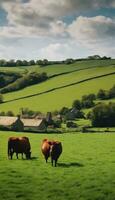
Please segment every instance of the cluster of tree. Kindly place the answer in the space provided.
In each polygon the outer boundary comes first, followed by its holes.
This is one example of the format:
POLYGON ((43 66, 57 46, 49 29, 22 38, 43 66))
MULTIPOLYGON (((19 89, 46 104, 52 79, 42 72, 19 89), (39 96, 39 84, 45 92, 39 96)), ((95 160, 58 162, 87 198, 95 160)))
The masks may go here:
POLYGON ((5 111, 0 112, 0 116, 14 116, 14 115, 13 111, 9 110, 10 111, 4 112, 5 111))
POLYGON ((7 61, 2 59, 1 61, 0 59, 0 66, 3 67, 10 67, 23 66, 29 66, 37 64, 36 63, 34 60, 26 61, 28 60, 20 60, 14 61, 16 60, 11 60, 7 61))
POLYGON ((83 95, 81 101, 79 100, 74 100, 72 106, 72 107, 77 109, 80 110, 86 108, 90 108, 94 106, 95 105, 94 100, 96 100, 96 95, 92 93, 92 94, 87 95, 83 95))
POLYGON ((44 115, 39 111, 34 111, 28 108, 21 108, 20 112, 22 113, 20 113, 23 118, 33 118, 38 117, 42 115, 44 115))
POLYGON ((22 77, 16 80, 16 81, 9 85, 1 89, 1 93, 5 93, 14 91, 22 89, 28 86, 42 82, 46 80, 47 80, 48 77, 46 73, 44 72, 40 74, 41 73, 34 72, 32 73, 28 73, 30 74, 25 75, 22 77))
POLYGON ((102 99, 100 100, 115 98, 115 85, 111 88, 109 88, 111 89, 107 91, 107 90, 100 89, 97 94, 98 95, 92 94, 94 93, 87 95, 83 95, 81 100, 74 100, 72 106, 72 107, 78 109, 76 110, 80 110, 86 108, 90 108, 95 106, 95 102, 93 102, 97 99, 102 99))
POLYGON ((0 72, 0 88, 2 88, 9 84, 13 82, 22 76, 18 73, 8 72, 0 72))
POLYGON ((94 107, 91 112, 89 112, 87 117, 90 119, 91 119, 92 125, 92 126, 97 127, 115 127, 115 103, 103 104, 105 103, 100 103, 94 107))
POLYGON ((107 60, 112 58, 110 57, 104 56, 102 57, 98 55, 94 55, 92 56, 88 56, 88 59, 91 60, 107 60))
POLYGON ((71 64, 75 62, 76 60, 77 62, 77 60, 70 58, 71 59, 67 59, 62 61, 48 61, 47 59, 39 60, 35 60, 37 61, 33 60, 28 61, 26 60, 18 60, 14 61, 16 60, 11 60, 7 61, 2 59, 1 61, 0 59, 0 66, 3 67, 9 67, 24 66, 28 66, 37 65, 44 66, 56 64, 71 64))
POLYGON ((100 89, 97 94, 97 98, 103 100, 108 99, 115 98, 115 85, 111 88, 109 89, 111 90, 106 90, 100 89))
POLYGON ((62 117, 64 120, 65 121, 71 120, 75 120, 77 118, 84 118, 84 113, 82 111, 75 108, 71 108, 63 107, 59 112, 59 113, 62 117))
POLYGON ((42 59, 38 60, 28 60, 30 61, 24 60, 16 60, 16 61, 12 59, 8 61, 3 59, 0 60, 0 66, 3 67, 11 67, 22 66, 26 66, 37 65, 44 66, 56 64, 71 64, 77 61, 90 60, 104 60, 111 59, 111 57, 102 56, 104 57, 102 57, 98 55, 92 55, 94 56, 90 56, 87 58, 81 58, 77 59, 69 58, 65 60, 59 61, 50 61, 46 59, 40 60, 42 59))

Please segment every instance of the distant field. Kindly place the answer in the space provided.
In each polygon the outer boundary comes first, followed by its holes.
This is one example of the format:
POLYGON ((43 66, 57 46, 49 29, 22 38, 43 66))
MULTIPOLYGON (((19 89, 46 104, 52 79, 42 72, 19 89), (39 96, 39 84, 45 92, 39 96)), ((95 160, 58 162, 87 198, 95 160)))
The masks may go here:
POLYGON ((11 110, 17 113, 19 112, 20 108, 25 107, 27 107, 33 110, 39 110, 43 112, 52 111, 59 109, 64 106, 71 106, 74 99, 80 99, 82 96, 83 95, 91 93, 97 93, 100 88, 107 89, 111 88, 115 82, 115 75, 110 75, 112 76, 109 76, 81 83, 82 84, 75 85, 61 89, 50 92, 45 94, 33 96, 33 97, 23 99, 15 101, 5 103, 0 105, 1 112, 2 111, 6 111, 11 110))
POLYGON ((67 134, 57 135, 51 134, 47 135, 41 134, 35 135, 37 134, 18 133, 18 134, 11 132, 0 132, 0 200, 13 200, 17 199, 24 200, 33 200, 37 199, 46 200, 71 200, 75 199, 82 200, 115 200, 115 134, 75 134, 67 134), (25 135, 29 137, 31 143, 32 149, 32 155, 33 159, 29 161, 19 159, 17 161, 15 155, 12 161, 7 159, 7 143, 8 137, 16 135, 19 136, 25 135), (48 164, 46 164, 40 150, 41 146, 41 142, 43 138, 55 139, 61 141, 63 145, 63 152, 59 160, 57 168, 51 166, 50 159, 48 164))
POLYGON ((112 75, 111 73, 115 73, 115 60, 99 60, 95 61, 83 61, 77 62, 71 65, 53 65, 44 67, 34 66, 18 68, 21 69, 31 71, 35 71, 37 70, 41 72, 45 71, 50 76, 58 74, 58 76, 51 78, 46 81, 42 83, 31 86, 19 91, 10 93, 4 95, 4 99, 6 103, 0 105, 0 111, 6 111, 11 110, 18 113, 21 107, 27 107, 33 110, 39 110, 43 112, 52 111, 62 108, 64 106, 71 106, 72 102, 76 99, 80 99, 83 95, 91 93, 97 93, 99 89, 110 89, 115 83, 115 74, 112 75), (103 75, 109 74, 107 76, 103 76, 103 75), (66 72, 68 74, 62 74, 66 72), (98 76, 102 76, 102 77, 98 78, 98 76), (93 80, 87 80, 91 78, 93 80), (80 81, 84 81, 80 83, 80 81))
POLYGON ((27 66, 11 67, 0 67, 0 71, 13 71, 25 73, 33 71, 44 72, 45 72, 49 75, 52 75, 66 72, 71 71, 78 69, 78 70, 81 69, 96 67, 103 67, 113 65, 115 68, 115 59, 111 60, 96 60, 82 61, 78 61, 73 64, 68 65, 66 64, 49 65, 44 67, 41 67, 37 65, 31 66, 27 66))
POLYGON ((17 98, 23 97, 34 94, 44 92, 53 88, 55 88, 63 86, 70 84, 90 78, 110 73, 115 72, 115 68, 110 66, 111 67, 105 67, 104 70, 100 67, 88 69, 80 71, 74 72, 64 75, 58 76, 48 80, 47 81, 40 84, 37 84, 26 88, 22 90, 10 93, 4 95, 6 101, 11 100, 17 98))

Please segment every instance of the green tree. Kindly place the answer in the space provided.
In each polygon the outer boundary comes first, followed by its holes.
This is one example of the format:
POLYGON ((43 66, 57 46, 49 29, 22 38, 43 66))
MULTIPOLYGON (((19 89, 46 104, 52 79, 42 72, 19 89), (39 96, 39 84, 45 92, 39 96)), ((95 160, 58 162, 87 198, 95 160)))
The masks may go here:
POLYGON ((80 100, 74 100, 72 106, 72 107, 77 109, 80 110, 81 110, 82 106, 82 105, 80 100))
POLYGON ((115 103, 103 104, 105 103, 101 103, 99 104, 93 108, 91 116, 92 125, 95 127, 115 127, 115 103))
POLYGON ((97 94, 97 98, 98 98, 102 100, 107 99, 109 98, 108 93, 108 92, 102 89, 100 89, 97 94))
POLYGON ((109 91, 109 97, 111 98, 115 98, 115 84, 109 91))

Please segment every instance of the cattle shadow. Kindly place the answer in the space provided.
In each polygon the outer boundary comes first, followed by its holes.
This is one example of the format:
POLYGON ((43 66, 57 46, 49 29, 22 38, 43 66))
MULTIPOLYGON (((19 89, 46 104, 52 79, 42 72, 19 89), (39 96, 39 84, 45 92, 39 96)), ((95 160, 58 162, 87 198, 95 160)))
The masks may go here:
POLYGON ((76 162, 71 162, 69 163, 58 163, 58 166, 64 168, 77 167, 84 167, 84 165, 80 163, 76 162))
POLYGON ((30 161, 31 160, 38 160, 38 157, 31 157, 30 161))

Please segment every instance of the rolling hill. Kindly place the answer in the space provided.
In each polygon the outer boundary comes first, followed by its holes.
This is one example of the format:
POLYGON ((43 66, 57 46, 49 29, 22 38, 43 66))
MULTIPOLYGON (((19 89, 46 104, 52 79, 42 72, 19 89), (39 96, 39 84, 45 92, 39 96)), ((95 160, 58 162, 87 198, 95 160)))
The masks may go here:
MULTIPOLYGON (((27 88, 14 92, 5 94, 4 97, 5 103, 0 105, 0 111, 6 111, 11 110, 18 114, 21 107, 27 107, 33 110, 38 110, 43 112, 52 111, 62 108, 64 106, 70 107, 74 99, 80 99, 83 95, 91 93, 97 93, 99 89, 110 89, 115 83, 115 60, 90 60, 88 61, 80 61, 70 65, 61 64, 42 67, 38 66, 22 67, 13 68, 15 72, 25 73, 35 71, 42 72, 46 72, 50 78, 48 80, 42 83, 27 87, 27 88)), ((9 70, 12 71, 13 67, 9 69, 1 67, 0 70, 7 71, 9 70)))

